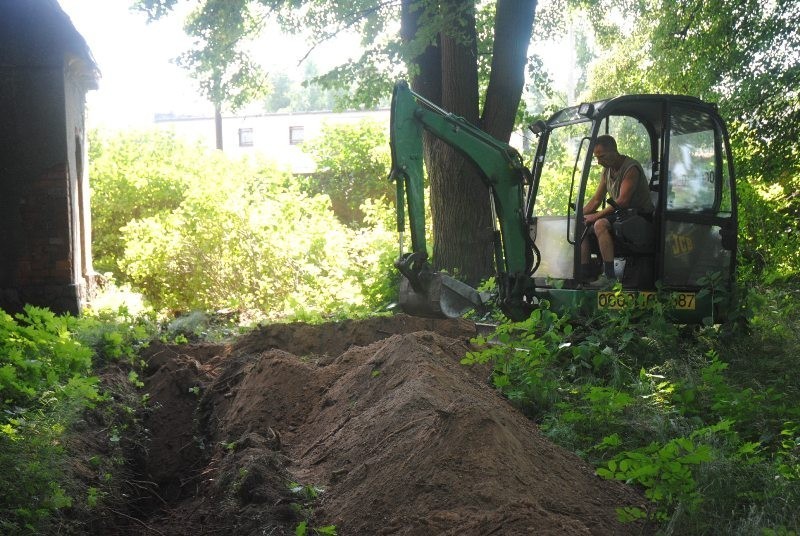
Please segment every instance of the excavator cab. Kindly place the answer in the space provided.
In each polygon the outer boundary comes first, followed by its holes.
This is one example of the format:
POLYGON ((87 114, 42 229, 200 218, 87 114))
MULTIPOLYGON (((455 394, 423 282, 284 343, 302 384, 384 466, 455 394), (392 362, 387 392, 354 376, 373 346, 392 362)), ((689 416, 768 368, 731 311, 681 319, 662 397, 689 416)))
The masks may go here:
POLYGON ((692 97, 671 95, 629 95, 567 108, 530 127, 539 138, 532 166, 533 183, 526 196, 526 218, 541 262, 533 276, 536 295, 556 305, 577 305, 618 309, 643 294, 647 300, 656 298, 656 286, 671 293, 678 321, 695 322, 711 315, 717 322, 724 317, 721 294, 732 291, 734 279, 737 227, 734 173, 727 130, 714 105, 692 97), (621 236, 615 238, 615 271, 624 291, 583 291, 580 279, 581 243, 587 236, 582 208, 594 192, 602 170, 592 157, 597 136, 608 133, 616 139, 619 152, 637 160, 645 170, 655 211, 646 223, 619 213, 622 222, 615 225, 617 232, 624 224, 647 235, 635 245, 621 236))

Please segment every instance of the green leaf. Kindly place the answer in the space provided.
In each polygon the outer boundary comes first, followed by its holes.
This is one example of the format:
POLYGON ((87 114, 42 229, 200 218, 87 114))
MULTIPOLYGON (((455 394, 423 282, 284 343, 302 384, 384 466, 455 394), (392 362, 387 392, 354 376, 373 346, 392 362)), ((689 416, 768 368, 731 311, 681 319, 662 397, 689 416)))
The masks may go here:
POLYGON ((645 511, 638 507, 622 507, 616 509, 617 518, 620 522, 624 523, 628 523, 644 519, 648 516, 645 511))
POLYGON ((608 479, 610 480, 615 478, 615 473, 611 470, 604 468, 597 468, 595 471, 596 474, 602 478, 608 479))

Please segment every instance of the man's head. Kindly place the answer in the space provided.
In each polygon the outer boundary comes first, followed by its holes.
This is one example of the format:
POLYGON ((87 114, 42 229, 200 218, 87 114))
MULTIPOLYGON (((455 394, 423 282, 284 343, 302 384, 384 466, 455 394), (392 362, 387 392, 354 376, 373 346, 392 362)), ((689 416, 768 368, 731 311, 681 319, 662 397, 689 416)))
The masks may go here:
POLYGON ((599 135, 596 140, 593 155, 599 164, 604 167, 609 167, 616 161, 619 154, 617 148, 616 140, 611 135, 599 135))

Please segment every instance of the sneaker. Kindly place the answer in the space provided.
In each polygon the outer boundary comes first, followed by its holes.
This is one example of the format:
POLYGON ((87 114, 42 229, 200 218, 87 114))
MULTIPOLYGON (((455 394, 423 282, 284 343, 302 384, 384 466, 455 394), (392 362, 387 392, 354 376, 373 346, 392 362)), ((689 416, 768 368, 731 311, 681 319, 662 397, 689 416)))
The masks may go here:
POLYGON ((590 283, 584 285, 584 288, 588 289, 599 290, 611 290, 618 281, 618 280, 614 278, 609 278, 606 274, 601 274, 598 279, 590 283))

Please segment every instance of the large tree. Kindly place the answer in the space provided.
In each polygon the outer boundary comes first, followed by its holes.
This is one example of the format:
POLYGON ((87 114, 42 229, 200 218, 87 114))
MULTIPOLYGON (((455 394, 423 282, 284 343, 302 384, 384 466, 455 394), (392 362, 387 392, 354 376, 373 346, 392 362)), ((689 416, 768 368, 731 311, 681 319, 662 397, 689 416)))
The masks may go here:
MULTIPOLYGON (((513 129, 524 83, 524 75, 537 0, 499 0, 492 2, 453 0, 353 0, 346 2, 259 0, 203 0, 197 13, 202 13, 209 36, 229 34, 224 17, 219 17, 217 11, 255 13, 278 20, 286 31, 310 32, 314 40, 311 46, 323 46, 327 40, 344 31, 359 31, 362 37, 363 52, 360 58, 346 62, 317 79, 326 87, 347 87, 353 102, 363 105, 374 104, 387 96, 395 79, 401 75, 411 78, 413 89, 438 105, 472 122, 499 139, 507 141, 513 129), (486 19, 492 21, 491 31, 484 31, 486 19)), ((451 271, 473 284, 492 273, 492 225, 488 192, 474 169, 456 151, 429 137, 425 139, 427 171, 431 186, 431 204, 434 227, 434 265, 451 271)), ((154 18, 165 15, 178 0, 139 0, 136 5, 154 18)))

